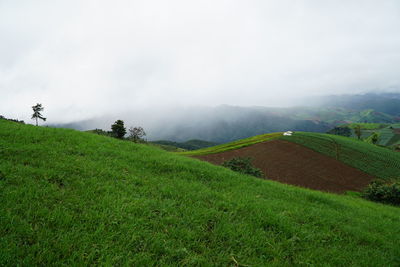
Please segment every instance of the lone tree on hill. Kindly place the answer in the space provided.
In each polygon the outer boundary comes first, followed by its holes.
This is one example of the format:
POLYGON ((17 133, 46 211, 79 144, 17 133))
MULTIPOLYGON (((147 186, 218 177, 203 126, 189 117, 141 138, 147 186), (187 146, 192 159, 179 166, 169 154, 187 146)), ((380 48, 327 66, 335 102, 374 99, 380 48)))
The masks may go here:
POLYGON ((39 113, 44 110, 44 107, 41 106, 43 105, 38 103, 34 106, 32 106, 33 112, 34 112, 32 116, 32 119, 36 120, 36 126, 38 126, 38 119, 40 119, 44 121, 46 121, 46 118, 41 115, 43 114, 39 113))
POLYGON ((142 127, 130 127, 129 130, 129 139, 136 143, 143 140, 143 137, 147 135, 142 127))
POLYGON ((362 134, 361 127, 362 126, 358 125, 354 128, 355 133, 358 138, 359 141, 360 139, 362 134))
POLYGON ((126 133, 126 128, 124 126, 124 122, 122 120, 118 120, 111 126, 112 132, 113 137, 120 138, 118 139, 123 139, 126 133))

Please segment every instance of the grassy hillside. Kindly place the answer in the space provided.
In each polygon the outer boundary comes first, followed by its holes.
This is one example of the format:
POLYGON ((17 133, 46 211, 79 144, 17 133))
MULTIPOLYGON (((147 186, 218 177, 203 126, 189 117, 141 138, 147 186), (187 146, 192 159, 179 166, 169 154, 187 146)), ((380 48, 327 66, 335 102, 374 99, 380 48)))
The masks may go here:
POLYGON ((380 147, 350 138, 335 135, 312 133, 303 133, 299 132, 294 134, 293 136, 282 137, 282 139, 300 144, 324 154, 338 159, 348 165, 352 166, 376 177, 387 179, 400 179, 400 153, 392 151, 388 149, 380 147))
POLYGON ((115 140, 111 138, 68 130, 28 126, 0 120, 0 247, 0 265, 124 265, 149 266, 156 265, 287 266, 299 265, 364 266, 396 266, 400 264, 400 222, 399 209, 349 197, 332 195, 284 185, 237 174, 221 167, 173 154, 153 147, 115 140))
POLYGON ((259 135, 248 138, 235 141, 215 146, 197 150, 193 151, 189 151, 181 153, 181 155, 192 156, 196 156, 212 154, 240 148, 262 142, 266 141, 273 140, 282 136, 282 133, 274 133, 270 134, 267 134, 259 135))

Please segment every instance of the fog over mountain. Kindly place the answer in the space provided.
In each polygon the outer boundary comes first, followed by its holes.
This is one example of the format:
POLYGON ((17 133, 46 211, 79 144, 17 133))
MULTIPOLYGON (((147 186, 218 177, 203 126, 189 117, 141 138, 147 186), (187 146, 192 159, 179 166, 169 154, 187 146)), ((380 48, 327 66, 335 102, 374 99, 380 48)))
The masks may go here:
POLYGON ((199 139, 221 143, 270 132, 277 132, 291 130, 298 131, 325 132, 340 124, 355 122, 386 123, 400 123, 400 94, 391 93, 387 94, 381 93, 379 94, 344 95, 335 95, 311 98, 300 106, 282 108, 277 107, 220 105, 215 107, 200 106, 163 108, 156 110, 144 110, 140 112, 128 112, 95 117, 95 118, 68 123, 48 124, 54 127, 74 128, 80 130, 87 130, 99 128, 108 130, 117 117, 124 119, 126 126, 143 126, 146 130, 148 140, 169 140, 181 142, 193 139, 199 139))
MULTIPOLYGON (((73 0, 57 1, 22 1, 2 0, 0 4, 0 115, 30 121, 31 106, 42 102, 49 124, 69 123, 100 118, 105 122, 96 127, 103 127, 116 119, 124 119, 136 124, 150 125, 163 122, 164 116, 179 122, 185 112, 224 104, 234 106, 287 106, 304 104, 301 100, 313 96, 375 92, 400 92, 400 2, 396 0, 374 1, 370 0, 328 1, 309 0, 297 1, 286 0, 266 1, 189 1, 185 0, 159 1, 154 0, 84 1, 73 0)), ((205 116, 202 111, 196 116, 205 116)))

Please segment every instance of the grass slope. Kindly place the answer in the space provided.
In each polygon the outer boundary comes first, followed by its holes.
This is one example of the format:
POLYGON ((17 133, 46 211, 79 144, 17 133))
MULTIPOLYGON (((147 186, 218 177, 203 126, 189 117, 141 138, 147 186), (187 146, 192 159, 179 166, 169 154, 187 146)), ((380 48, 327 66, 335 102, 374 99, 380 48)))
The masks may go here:
POLYGON ((349 197, 332 195, 284 185, 234 173, 226 169, 193 159, 166 152, 153 147, 115 140, 111 138, 69 130, 27 126, 0 120, 0 265, 16 266, 21 265, 134 265, 138 266, 169 265, 240 266, 238 265, 265 266, 321 265, 330 266, 398 266, 400 262, 400 209, 349 197))
POLYGON ((361 141, 346 137, 326 134, 297 132, 292 136, 281 137, 282 139, 300 144, 326 155, 336 158, 346 164, 361 170, 376 177, 387 179, 400 179, 400 153, 392 151, 388 149, 377 146, 361 141), (338 144, 338 151, 335 144, 338 144))
POLYGON ((219 145, 202 149, 180 153, 181 155, 192 156, 196 156, 205 155, 223 152, 225 151, 237 149, 247 146, 266 141, 268 141, 276 139, 283 135, 281 134, 283 133, 269 133, 271 134, 267 134, 259 135, 248 138, 235 141, 219 145))

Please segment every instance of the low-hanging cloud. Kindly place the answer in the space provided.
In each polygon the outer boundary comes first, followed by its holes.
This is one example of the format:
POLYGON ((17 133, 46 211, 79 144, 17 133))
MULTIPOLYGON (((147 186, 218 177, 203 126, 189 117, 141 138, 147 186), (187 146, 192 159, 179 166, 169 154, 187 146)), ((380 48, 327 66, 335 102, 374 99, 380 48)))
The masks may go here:
POLYGON ((131 1, 126 0, 110 1, 66 1, 23 1, 1 0, 0 5, 0 114, 28 120, 31 106, 37 102, 45 104, 47 115, 54 121, 64 122, 131 110, 153 110, 164 106, 183 105, 286 105, 294 99, 307 95, 353 93, 381 90, 398 90, 400 83, 400 2, 396 0, 374 1, 365 0, 303 1, 230 1, 226 0, 216 1, 157 1, 153 0, 131 1))

